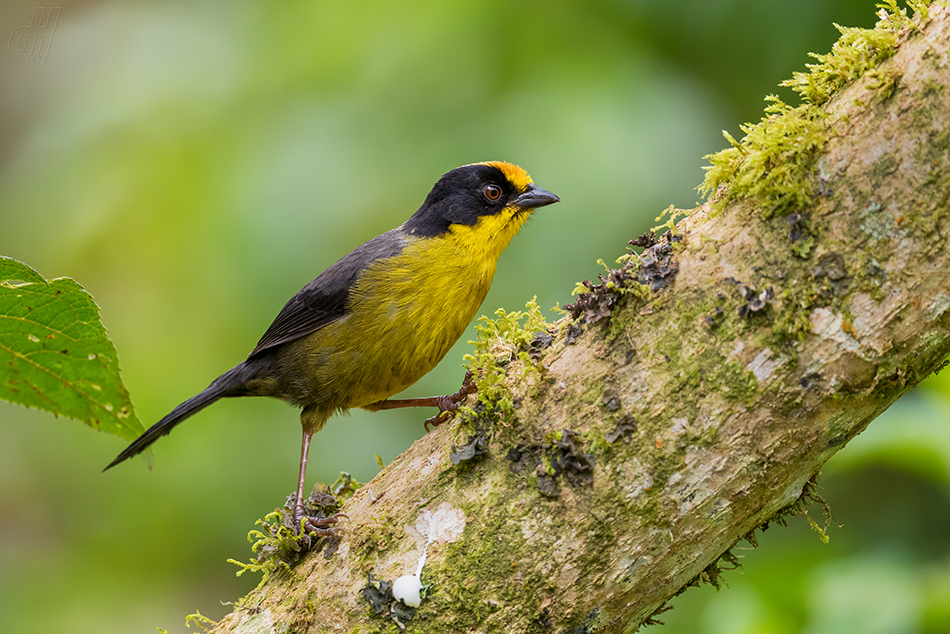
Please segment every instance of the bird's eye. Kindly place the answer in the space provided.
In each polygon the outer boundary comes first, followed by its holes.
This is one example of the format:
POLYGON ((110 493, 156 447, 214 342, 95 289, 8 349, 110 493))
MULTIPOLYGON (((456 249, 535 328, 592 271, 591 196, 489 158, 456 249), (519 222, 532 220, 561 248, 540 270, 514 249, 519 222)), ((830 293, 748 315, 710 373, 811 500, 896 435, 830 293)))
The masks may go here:
POLYGON ((499 199, 502 193, 501 188, 495 185, 487 185, 483 190, 486 197, 491 201, 495 201, 499 199))

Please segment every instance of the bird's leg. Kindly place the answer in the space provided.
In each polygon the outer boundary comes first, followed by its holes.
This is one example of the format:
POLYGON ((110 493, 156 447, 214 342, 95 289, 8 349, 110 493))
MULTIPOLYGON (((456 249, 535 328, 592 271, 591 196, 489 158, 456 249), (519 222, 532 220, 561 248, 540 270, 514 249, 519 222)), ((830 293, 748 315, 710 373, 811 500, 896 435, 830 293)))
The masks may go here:
POLYGON ((293 508, 293 523, 300 535, 311 534, 318 536, 332 536, 344 529, 333 527, 339 520, 348 516, 340 512, 325 518, 315 518, 308 516, 304 504, 304 491, 306 476, 306 468, 312 434, 305 429, 303 435, 299 475, 295 502, 293 508), (329 528, 322 528, 329 525, 329 528))
POLYGON ((458 408, 460 404, 470 394, 474 393, 477 389, 473 381, 472 372, 467 371, 460 389, 455 394, 430 397, 405 399, 391 399, 378 402, 371 405, 373 410, 402 408, 407 407, 435 407, 439 408, 439 413, 425 421, 425 429, 429 432, 429 425, 437 426, 447 420, 458 408))

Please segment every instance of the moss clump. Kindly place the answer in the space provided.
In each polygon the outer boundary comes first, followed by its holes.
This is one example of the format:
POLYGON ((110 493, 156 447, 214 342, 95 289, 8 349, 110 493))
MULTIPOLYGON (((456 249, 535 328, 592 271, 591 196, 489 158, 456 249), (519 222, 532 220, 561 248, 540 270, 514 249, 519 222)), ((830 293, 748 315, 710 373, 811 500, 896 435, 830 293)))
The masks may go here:
POLYGON ((227 562, 236 565, 240 568, 236 574, 240 576, 247 572, 262 573, 262 578, 259 585, 263 585, 273 573, 279 570, 290 572, 291 566, 300 555, 300 549, 294 532, 283 524, 281 510, 276 510, 255 521, 255 525, 261 526, 263 530, 254 529, 248 532, 247 538, 256 557, 247 563, 228 558, 227 562))
POLYGON ((190 630, 193 626, 197 631, 210 632, 211 628, 217 625, 217 622, 203 615, 198 610, 195 613, 187 615, 185 620, 186 626, 190 630))
POLYGON ((714 212, 721 212, 730 202, 752 198, 760 204, 760 212, 768 218, 797 212, 811 205, 816 193, 807 182, 807 177, 813 169, 818 150, 824 146, 829 137, 826 112, 811 103, 793 108, 774 95, 765 97, 769 104, 765 109, 766 116, 756 125, 745 124, 739 127, 745 134, 741 142, 737 141, 727 132, 722 132, 733 147, 706 156, 712 165, 706 167, 706 176, 699 189, 705 197, 720 191, 721 195, 714 203, 714 212))
MULTIPOLYGON (((885 0, 879 7, 880 20, 873 29, 843 27, 835 24, 841 35, 829 54, 809 54, 818 62, 806 65, 809 72, 795 72, 792 78, 781 83, 801 96, 803 104, 792 107, 773 94, 766 97, 765 115, 759 123, 739 126, 745 136, 738 142, 727 132, 722 132, 732 147, 704 157, 710 161, 704 181, 698 188, 704 196, 719 195, 712 203, 714 213, 721 212, 731 201, 754 200, 766 218, 798 212, 811 205, 819 189, 810 182, 818 152, 831 137, 828 113, 821 108, 840 90, 893 55, 904 32, 917 24, 894 0, 885 0)), ((876 90, 879 101, 892 96, 900 74, 879 73, 868 86, 876 90)), ((928 18, 927 1, 909 0, 908 4, 923 21, 928 18)))
POLYGON ((515 407, 512 395, 506 386, 506 366, 516 359, 521 360, 521 383, 536 378, 541 373, 531 356, 537 347, 546 347, 552 340, 549 333, 552 327, 543 317, 535 297, 525 304, 527 310, 507 312, 501 308, 495 311, 495 319, 484 316, 480 317, 476 326, 477 340, 468 342, 475 346, 474 353, 464 355, 465 366, 473 375, 480 403, 487 408, 494 408, 507 418, 514 412, 515 407))
MULTIPOLYGON (((898 31, 903 27, 904 21, 892 19, 891 13, 887 13, 887 18, 883 19, 872 29, 834 25, 841 35, 829 54, 808 54, 818 62, 806 65, 810 72, 794 72, 792 78, 781 83, 782 87, 790 87, 808 103, 820 106, 827 102, 840 90, 865 73, 893 55, 899 40, 898 31)), ((904 11, 897 8, 895 0, 889 1, 894 16, 908 17, 904 11)))
MULTIPOLYGON (((282 509, 277 509, 256 521, 255 525, 261 526, 263 530, 254 529, 249 532, 247 538, 256 557, 247 563, 231 559, 226 560, 240 568, 236 574, 240 576, 246 572, 261 572, 262 578, 259 587, 265 583, 274 572, 281 571, 292 573, 292 567, 310 550, 320 550, 329 544, 326 555, 332 554, 339 543, 339 537, 324 537, 313 539, 308 535, 299 535, 292 523, 294 495, 290 495, 282 509)), ((330 517, 340 510, 341 504, 330 492, 326 485, 319 483, 304 504, 305 510, 309 517, 320 519, 330 517)), ((354 483, 359 485, 344 471, 337 482, 338 490, 351 489, 355 491, 354 483)))
MULTIPOLYGON (((366 484, 359 481, 352 477, 350 473, 342 471, 335 482, 330 487, 333 495, 341 507, 357 490, 366 484)), ((378 463, 382 462, 377 453, 378 463)), ((380 468, 384 468, 383 464, 380 468)))

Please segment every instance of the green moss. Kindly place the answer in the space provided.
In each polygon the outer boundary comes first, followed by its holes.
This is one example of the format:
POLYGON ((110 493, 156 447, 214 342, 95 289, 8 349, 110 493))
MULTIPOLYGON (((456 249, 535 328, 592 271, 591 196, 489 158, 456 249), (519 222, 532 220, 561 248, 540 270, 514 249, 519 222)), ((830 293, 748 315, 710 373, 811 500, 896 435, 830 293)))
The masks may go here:
POLYGON ((611 448, 603 433, 596 431, 591 431, 584 436, 587 442, 587 449, 589 453, 596 458, 607 454, 611 448))
POLYGON ((708 348, 697 357, 687 361, 698 369, 698 375, 692 375, 681 373, 680 381, 675 390, 680 393, 689 393, 696 390, 702 383, 706 390, 723 393, 728 400, 748 403, 754 399, 758 389, 758 383, 754 374, 735 359, 725 359, 716 351, 708 348))
MULTIPOLYGON (((836 26, 841 35, 829 54, 810 54, 817 62, 806 65, 808 72, 795 72, 792 78, 780 84, 799 94, 803 104, 793 107, 771 94, 766 99, 765 115, 759 123, 740 126, 745 136, 738 142, 728 132, 723 132, 731 147, 706 157, 710 162, 703 182, 698 189, 707 197, 712 196, 713 212, 721 212, 731 201, 754 200, 765 218, 795 212, 812 205, 817 191, 811 182, 817 154, 830 137, 828 115, 821 107, 843 88, 893 55, 900 40, 902 30, 914 27, 916 23, 892 0, 881 3, 882 17, 873 29, 836 26)), ((869 83, 880 101, 893 95, 900 77, 900 73, 877 70, 869 83)), ((912 0, 908 4, 923 19, 927 19, 927 2, 912 0)))
POLYGON ((351 555, 357 557, 361 562, 368 561, 371 557, 375 558, 378 554, 388 551, 401 535, 402 531, 398 522, 394 521, 390 515, 383 513, 379 515, 374 514, 370 522, 365 525, 365 529, 348 537, 351 545, 350 551, 351 555))
POLYGON ((808 233, 798 240, 792 243, 790 247, 791 252, 796 256, 802 259, 807 259, 810 255, 817 242, 817 238, 813 233, 808 233))
POLYGON ((603 338, 606 344, 612 344, 619 339, 622 342, 628 340, 627 328, 636 323, 636 307, 640 305, 645 304, 652 294, 647 286, 636 284, 636 290, 632 289, 629 292, 632 297, 635 304, 626 306, 626 310, 618 310, 612 313, 610 321, 607 323, 603 338))
POLYGON ((300 556, 302 549, 294 532, 289 528, 283 525, 283 515, 280 510, 276 510, 266 515, 264 519, 258 519, 255 524, 263 527, 264 531, 254 529, 248 532, 247 539, 256 557, 247 563, 228 558, 228 563, 232 563, 240 568, 236 574, 240 576, 247 572, 262 573, 262 578, 258 587, 264 584, 272 574, 279 570, 290 573, 292 564, 300 556))
POLYGON ((810 278, 802 278, 787 286, 781 293, 779 297, 782 303, 782 309, 777 312, 773 324, 773 334, 778 342, 790 340, 803 340, 811 330, 812 326, 809 315, 814 306, 815 300, 817 296, 812 286, 810 278))
MULTIPOLYGON (((476 325, 477 339, 469 342, 475 346, 473 353, 464 355, 465 367, 473 373, 480 403, 486 407, 496 409, 505 417, 512 415, 515 409, 512 396, 506 385, 507 367, 515 358, 522 361, 520 378, 523 382, 538 378, 541 372, 528 354, 527 350, 539 333, 545 334, 553 327, 544 319, 535 297, 526 304, 526 310, 508 312, 500 308, 495 311, 495 319, 484 316, 480 317, 476 325)), ((467 413, 470 417, 473 413, 468 409, 467 413)))
POLYGON ((480 526, 483 533, 491 538, 481 539, 462 539, 448 546, 444 565, 432 573, 441 580, 438 590, 431 595, 432 609, 438 614, 452 614, 452 631, 468 631, 484 621, 486 617, 498 608, 486 599, 496 592, 501 594, 516 593, 520 590, 507 583, 514 569, 512 563, 518 559, 517 551, 523 541, 520 528, 505 520, 502 514, 483 515, 484 520, 490 524, 480 526), (506 548, 499 548, 497 544, 505 544, 506 548))
MULTIPOLYGON (((347 472, 341 472, 337 479, 330 487, 333 494, 341 506, 358 490, 366 484, 355 479, 347 472)), ((376 453, 377 461, 381 468, 385 467, 380 456, 376 453)))
POLYGON ((902 73, 896 70, 873 69, 867 72, 868 82, 868 88, 875 91, 875 100, 880 103, 887 100, 893 95, 902 76, 902 73))
MULTIPOLYGON (((818 62, 806 65, 810 72, 794 72, 792 78, 779 84, 797 92, 808 103, 818 106, 825 104, 840 90, 894 54, 898 41, 898 34, 904 22, 891 19, 894 14, 906 18, 906 13, 894 6, 888 18, 880 21, 873 29, 834 25, 841 35, 829 54, 808 54, 818 62)), ((896 5, 895 0, 888 0, 889 4, 896 5)))
MULTIPOLYGON (((445 631, 462 632, 475 629, 497 610, 499 603, 516 607, 517 613, 511 616, 512 623, 525 624, 537 623, 540 615, 538 605, 542 599, 558 593, 555 579, 547 568, 536 564, 546 557, 554 557, 559 546, 532 533, 535 529, 545 534, 564 535, 566 540, 574 532, 595 531, 595 538, 609 544, 615 540, 607 523, 592 520, 589 525, 581 528, 569 525, 557 510, 561 503, 543 497, 538 491, 522 485, 537 474, 533 467, 513 474, 506 459, 485 461, 479 479, 504 479, 506 484, 496 487, 498 491, 519 489, 522 499, 518 504, 502 493, 495 499, 481 498, 461 507, 469 521, 463 539, 445 546, 445 558, 427 570, 439 581, 427 610, 432 614, 443 615, 452 620, 443 624, 445 631), (534 517, 539 525, 518 521, 522 513, 534 517), (550 510, 540 516, 530 510, 540 506, 550 510)), ((575 568, 584 571, 604 567, 611 554, 598 549, 595 553, 584 552, 581 560, 572 561, 575 568)), ((608 503, 591 500, 600 514, 616 507, 619 494, 614 492, 608 503)), ((545 445, 568 441, 570 434, 553 432, 540 439, 545 445)), ((579 623, 589 616, 558 612, 558 619, 579 623)), ((575 490, 594 497, 593 489, 575 485, 575 490)))
POLYGON ((217 623, 217 622, 203 615, 202 616, 198 610, 195 613, 187 615, 185 621, 187 629, 194 627, 204 632, 209 632, 217 623))
POLYGON ((675 224, 678 219, 689 215, 689 210, 676 208, 674 205, 669 205, 660 215, 655 218, 655 222, 660 222, 661 224, 653 228, 653 232, 660 233, 668 230, 675 232, 675 224))
POLYGON ((829 138, 826 113, 815 105, 807 104, 793 108, 773 94, 765 98, 769 103, 765 110, 766 116, 756 125, 745 124, 739 127, 746 134, 740 142, 724 131, 724 135, 733 147, 705 156, 712 164, 706 168, 706 176, 699 188, 704 197, 719 192, 720 196, 713 201, 714 212, 719 212, 732 202, 751 198, 760 205, 759 212, 768 218, 799 211, 811 205, 815 197, 815 189, 806 177, 813 171, 815 156, 829 138))
POLYGON ((709 375, 711 379, 720 381, 722 391, 726 393, 728 399, 749 403, 754 400, 758 390, 758 382, 753 372, 745 369, 739 362, 732 360, 718 366, 720 370, 709 375))
MULTIPOLYGON (((248 533, 247 538, 255 557, 247 563, 231 559, 226 560, 240 568, 236 574, 240 576, 247 572, 262 573, 261 586, 277 571, 293 575, 293 566, 309 551, 315 547, 324 547, 327 538, 319 537, 299 537, 291 521, 291 497, 282 509, 276 509, 254 523, 264 530, 253 529, 248 533)), ((329 487, 322 483, 315 486, 312 493, 305 502, 305 510, 310 517, 327 518, 338 512, 341 505, 340 501, 329 493, 329 487)), ((342 473, 337 482, 337 492, 342 494, 347 487, 352 487, 354 483, 348 474, 342 473)))

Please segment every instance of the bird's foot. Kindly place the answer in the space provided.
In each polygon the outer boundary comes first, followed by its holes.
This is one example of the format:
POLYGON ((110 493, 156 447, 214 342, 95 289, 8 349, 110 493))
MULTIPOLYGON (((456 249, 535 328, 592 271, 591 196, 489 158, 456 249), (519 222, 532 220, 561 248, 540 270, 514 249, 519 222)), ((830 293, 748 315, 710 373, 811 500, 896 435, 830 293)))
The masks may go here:
POLYGON ((461 403, 471 394, 476 392, 477 388, 473 380, 473 375, 471 371, 467 371, 460 389, 454 394, 435 397, 436 405, 440 410, 438 414, 430 418, 425 421, 425 428, 428 433, 430 430, 430 425, 436 427, 449 419, 458 409, 461 403))
POLYGON ((334 526, 343 518, 349 518, 345 513, 336 513, 327 517, 315 517, 308 515, 307 511, 302 503, 298 502, 293 506, 293 524, 298 530, 298 534, 302 537, 306 535, 312 537, 334 536, 345 530, 341 527, 334 526))

